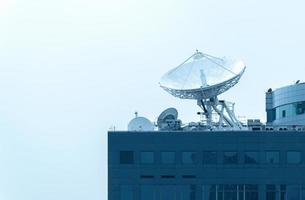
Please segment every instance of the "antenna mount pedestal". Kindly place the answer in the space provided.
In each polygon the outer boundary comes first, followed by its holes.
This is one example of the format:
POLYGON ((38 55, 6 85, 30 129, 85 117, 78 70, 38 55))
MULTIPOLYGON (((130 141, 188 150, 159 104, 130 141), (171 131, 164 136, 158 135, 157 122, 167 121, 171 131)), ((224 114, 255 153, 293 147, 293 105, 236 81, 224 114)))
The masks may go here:
POLYGON ((234 110, 234 103, 223 101, 225 100, 218 100, 217 96, 209 99, 203 99, 197 100, 197 105, 203 110, 203 114, 205 117, 207 126, 212 128, 213 127, 217 129, 221 129, 223 127, 229 127, 235 129, 241 129, 242 127, 241 123, 238 120, 235 115, 234 110))

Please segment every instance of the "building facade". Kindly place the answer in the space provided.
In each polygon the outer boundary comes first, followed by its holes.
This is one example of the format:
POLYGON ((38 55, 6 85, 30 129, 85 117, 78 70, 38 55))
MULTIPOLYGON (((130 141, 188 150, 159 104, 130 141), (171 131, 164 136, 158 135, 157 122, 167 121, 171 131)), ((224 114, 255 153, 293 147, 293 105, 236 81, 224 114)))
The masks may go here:
POLYGON ((270 88, 266 94, 266 104, 267 120, 267 124, 278 125, 305 125, 305 83, 298 83, 296 84, 280 88, 273 91, 270 88))
POLYGON ((108 132, 108 200, 115 200, 305 200, 305 131, 263 131, 194 131, 190 132, 184 131, 131 132, 125 131, 119 132, 108 132))

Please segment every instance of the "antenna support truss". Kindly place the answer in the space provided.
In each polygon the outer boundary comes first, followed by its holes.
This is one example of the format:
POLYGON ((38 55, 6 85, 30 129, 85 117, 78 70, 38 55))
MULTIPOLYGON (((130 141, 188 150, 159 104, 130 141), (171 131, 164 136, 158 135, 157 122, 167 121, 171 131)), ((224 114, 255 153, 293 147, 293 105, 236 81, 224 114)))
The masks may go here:
POLYGON ((206 124, 207 126, 212 127, 219 129, 223 128, 224 127, 229 127, 235 129, 240 129, 242 128, 242 124, 240 122, 236 117, 234 111, 234 103, 229 102, 222 100, 218 100, 218 97, 214 97, 207 100, 205 99, 197 100, 197 103, 199 107, 203 110, 203 115, 205 116, 206 124), (215 114, 217 115, 215 118, 215 114))

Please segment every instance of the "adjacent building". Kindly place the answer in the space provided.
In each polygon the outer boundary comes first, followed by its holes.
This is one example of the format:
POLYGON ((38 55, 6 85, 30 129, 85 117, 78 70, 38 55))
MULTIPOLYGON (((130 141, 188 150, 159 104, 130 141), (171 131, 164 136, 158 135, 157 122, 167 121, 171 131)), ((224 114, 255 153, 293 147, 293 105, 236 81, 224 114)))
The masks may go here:
POLYGON ((297 82, 296 84, 280 88, 273 91, 269 89, 266 94, 266 104, 267 120, 267 124, 280 125, 300 125, 305 126, 305 83, 301 83, 297 82))

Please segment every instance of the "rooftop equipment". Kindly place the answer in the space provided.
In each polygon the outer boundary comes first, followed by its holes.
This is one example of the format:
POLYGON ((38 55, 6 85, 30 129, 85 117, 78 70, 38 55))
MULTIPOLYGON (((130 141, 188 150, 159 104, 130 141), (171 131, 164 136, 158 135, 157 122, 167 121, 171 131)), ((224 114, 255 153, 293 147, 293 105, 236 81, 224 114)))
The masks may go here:
POLYGON ((151 121, 144 117, 138 117, 136 113, 136 117, 129 122, 128 127, 128 131, 154 131, 154 127, 155 127, 153 123, 151 121))
POLYGON ((157 122, 158 129, 162 131, 173 130, 180 130, 181 128, 181 120, 178 120, 178 111, 174 108, 169 108, 165 110, 159 115, 157 122))
POLYGON ((238 83, 246 68, 244 63, 240 60, 235 61, 224 58, 219 58, 197 51, 181 64, 168 72, 161 78, 160 83, 161 88, 162 88, 173 96, 183 99, 192 99, 197 100, 197 104, 203 111, 205 118, 207 128, 220 128, 227 127, 235 129, 241 129, 242 125, 235 116, 234 111, 234 104, 223 100, 218 100, 218 95, 222 94, 238 83))

